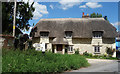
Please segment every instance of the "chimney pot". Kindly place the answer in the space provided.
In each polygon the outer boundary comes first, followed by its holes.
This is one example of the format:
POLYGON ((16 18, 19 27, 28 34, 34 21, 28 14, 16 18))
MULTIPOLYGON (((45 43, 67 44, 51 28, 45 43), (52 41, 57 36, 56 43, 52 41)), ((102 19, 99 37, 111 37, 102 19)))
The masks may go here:
POLYGON ((84 13, 83 11, 83 15, 84 17, 84 13))

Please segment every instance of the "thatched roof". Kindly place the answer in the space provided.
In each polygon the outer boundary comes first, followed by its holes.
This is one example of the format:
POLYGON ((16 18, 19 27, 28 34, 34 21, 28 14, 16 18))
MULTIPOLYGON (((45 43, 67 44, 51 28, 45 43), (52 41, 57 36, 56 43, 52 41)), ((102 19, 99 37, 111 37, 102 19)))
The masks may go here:
POLYGON ((75 38, 92 38, 93 34, 92 35, 93 31, 103 31, 103 37, 108 38, 115 38, 116 36, 116 28, 111 24, 103 18, 56 18, 54 19, 42 19, 36 24, 32 30, 31 34, 35 37, 40 37, 40 32, 43 31, 48 31, 49 33, 49 37, 64 38, 65 31, 72 31, 72 37, 75 38))
POLYGON ((67 45, 68 43, 67 39, 58 37, 59 38, 54 38, 52 42, 52 44, 63 44, 67 45))
POLYGON ((120 31, 117 32, 117 37, 120 37, 120 31))

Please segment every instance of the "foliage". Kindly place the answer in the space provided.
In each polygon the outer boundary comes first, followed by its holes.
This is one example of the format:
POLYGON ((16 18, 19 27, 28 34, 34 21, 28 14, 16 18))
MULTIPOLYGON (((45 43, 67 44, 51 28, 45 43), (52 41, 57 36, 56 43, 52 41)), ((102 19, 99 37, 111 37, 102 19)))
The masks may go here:
MULTIPOLYGON (((16 13, 16 27, 21 28, 19 29, 24 29, 28 30, 30 25, 29 26, 29 22, 28 22, 31 18, 32 20, 33 14, 33 13, 35 10, 34 6, 33 8, 34 1, 30 6, 28 2, 27 3, 21 2, 17 2, 16 13)), ((10 34, 12 32, 13 26, 13 14, 14 6, 14 2, 2 2, 2 32, 6 34, 10 34)))
POLYGON ((2 67, 2 71, 5 72, 62 72, 64 71, 73 69, 77 69, 81 67, 85 67, 89 65, 87 59, 86 61, 85 57, 78 55, 72 54, 74 55, 63 54, 65 55, 59 54, 55 54, 48 52, 47 52, 44 54, 41 53, 43 52, 33 50, 29 50, 25 51, 15 50, 17 51, 3 49, 2 54, 3 52, 2 57, 3 55, 2 62, 3 66, 2 67))
POLYGON ((83 54, 83 55, 88 56, 89 55, 86 50, 83 54))
POLYGON ((85 56, 90 57, 94 56, 92 54, 87 52, 86 50, 83 54, 85 56))
POLYGON ((89 16, 92 18, 101 18, 102 16, 102 14, 97 14, 99 13, 95 14, 97 13, 93 13, 89 16))
POLYGON ((108 55, 108 58, 106 54, 102 55, 98 54, 100 55, 95 54, 97 55, 92 55, 91 53, 87 53, 87 51, 82 54, 87 58, 100 59, 107 59, 116 60, 117 58, 109 56, 108 55))
POLYGON ((115 51, 116 50, 108 47, 106 48, 106 52, 110 58, 111 56, 112 58, 112 56, 115 51))
POLYGON ((102 17, 107 21, 109 22, 108 18, 106 17, 108 16, 102 16, 102 14, 97 14, 99 13, 95 14, 97 13, 92 13, 91 15, 90 13, 90 18, 102 18, 102 17))
POLYGON ((75 52, 75 54, 79 54, 79 50, 78 48, 75 52))

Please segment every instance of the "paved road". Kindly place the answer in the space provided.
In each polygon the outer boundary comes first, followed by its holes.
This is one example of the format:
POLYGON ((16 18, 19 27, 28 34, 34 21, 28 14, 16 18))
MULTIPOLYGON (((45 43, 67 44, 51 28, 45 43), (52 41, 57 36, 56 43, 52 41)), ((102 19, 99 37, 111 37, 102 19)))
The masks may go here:
POLYGON ((117 60, 113 60, 99 59, 88 59, 88 62, 92 65, 86 68, 82 68, 78 70, 74 70, 70 72, 118 72, 118 68, 119 67, 119 70, 120 68, 120 64, 119 62, 119 66, 118 66, 118 61, 117 60))

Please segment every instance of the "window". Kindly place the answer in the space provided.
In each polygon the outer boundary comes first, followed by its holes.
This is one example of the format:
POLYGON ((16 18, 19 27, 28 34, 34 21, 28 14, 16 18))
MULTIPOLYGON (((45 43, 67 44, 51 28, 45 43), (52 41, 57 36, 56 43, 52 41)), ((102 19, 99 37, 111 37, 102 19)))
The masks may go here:
POLYGON ((95 52, 100 52, 100 46, 95 46, 94 49, 95 52))
POLYGON ((40 37, 48 37, 49 33, 50 32, 40 32, 40 37))
POLYGON ((69 46, 68 51, 72 52, 73 50, 73 46, 69 46))
POLYGON ((47 43, 45 43, 45 49, 47 49, 47 43))
POLYGON ((93 38, 102 38, 102 36, 103 32, 101 31, 96 31, 94 32, 93 33, 93 38))
POLYGON ((72 36, 72 31, 66 31, 65 34, 66 39, 67 38, 71 38, 72 36))

